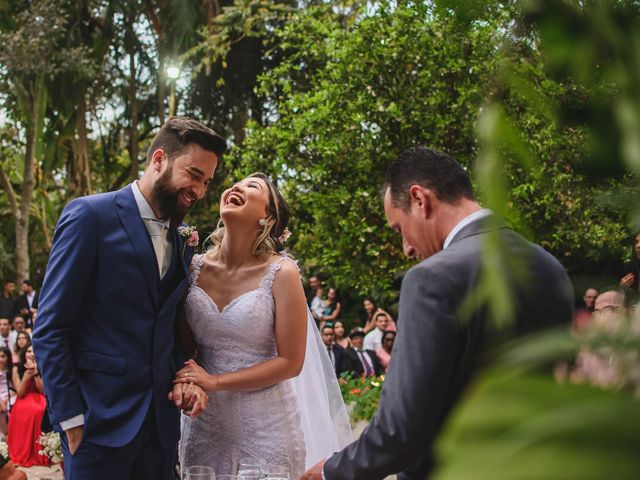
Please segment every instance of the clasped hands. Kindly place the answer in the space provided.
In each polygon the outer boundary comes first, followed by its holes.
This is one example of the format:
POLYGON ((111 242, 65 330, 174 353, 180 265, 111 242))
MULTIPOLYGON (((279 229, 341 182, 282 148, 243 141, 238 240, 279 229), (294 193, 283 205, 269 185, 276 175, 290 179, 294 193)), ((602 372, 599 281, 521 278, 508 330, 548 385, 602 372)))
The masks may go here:
POLYGON ((190 417, 194 417, 203 413, 206 408, 208 401, 207 391, 213 391, 214 378, 209 374, 193 360, 188 360, 183 368, 176 373, 176 377, 173 381, 173 389, 169 394, 169 400, 174 402, 177 407, 182 409, 185 414, 190 417))

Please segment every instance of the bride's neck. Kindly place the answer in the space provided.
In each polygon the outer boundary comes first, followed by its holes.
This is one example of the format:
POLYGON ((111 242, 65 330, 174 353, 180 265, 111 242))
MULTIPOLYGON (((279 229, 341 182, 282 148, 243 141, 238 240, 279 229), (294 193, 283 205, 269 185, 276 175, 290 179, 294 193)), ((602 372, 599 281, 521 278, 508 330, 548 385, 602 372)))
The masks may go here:
POLYGON ((230 270, 235 270, 244 266, 255 263, 257 258, 253 253, 253 247, 255 240, 255 234, 251 234, 247 232, 237 232, 227 228, 219 250, 217 255, 218 261, 224 265, 230 270))

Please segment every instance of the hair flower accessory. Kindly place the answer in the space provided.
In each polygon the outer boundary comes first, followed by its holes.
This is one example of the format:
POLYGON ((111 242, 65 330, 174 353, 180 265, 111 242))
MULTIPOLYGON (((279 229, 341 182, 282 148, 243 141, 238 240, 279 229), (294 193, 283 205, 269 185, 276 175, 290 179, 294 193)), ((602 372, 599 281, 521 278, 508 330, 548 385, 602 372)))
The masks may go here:
POLYGON ((177 228, 179 236, 183 238, 184 242, 182 250, 182 254, 184 257, 186 246, 195 247, 199 245, 199 235, 197 230, 195 226, 189 226, 185 225, 177 228))
POLYGON ((278 238, 278 239, 280 243, 284 243, 289 239, 292 234, 290 230, 287 228, 285 228, 281 235, 278 238))

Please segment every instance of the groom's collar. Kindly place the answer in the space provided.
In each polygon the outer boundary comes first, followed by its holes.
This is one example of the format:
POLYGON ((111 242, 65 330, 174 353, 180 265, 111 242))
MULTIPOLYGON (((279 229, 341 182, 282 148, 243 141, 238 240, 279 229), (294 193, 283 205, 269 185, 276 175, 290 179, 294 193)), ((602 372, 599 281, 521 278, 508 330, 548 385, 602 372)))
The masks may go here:
POLYGON ((137 179, 131 183, 132 192, 142 219, 154 221, 163 224, 168 230, 170 227, 170 219, 165 220, 157 218, 151 207, 146 199, 140 190, 137 179))

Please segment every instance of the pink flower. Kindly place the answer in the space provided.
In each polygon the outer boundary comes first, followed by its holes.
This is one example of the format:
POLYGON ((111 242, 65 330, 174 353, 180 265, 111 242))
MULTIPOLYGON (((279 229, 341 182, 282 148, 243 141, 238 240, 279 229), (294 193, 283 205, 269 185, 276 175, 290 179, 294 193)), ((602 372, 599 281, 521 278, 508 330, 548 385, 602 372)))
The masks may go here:
POLYGON ((195 247, 199 245, 199 235, 197 231, 198 230, 194 230, 189 237, 187 241, 187 245, 191 247, 195 247))

